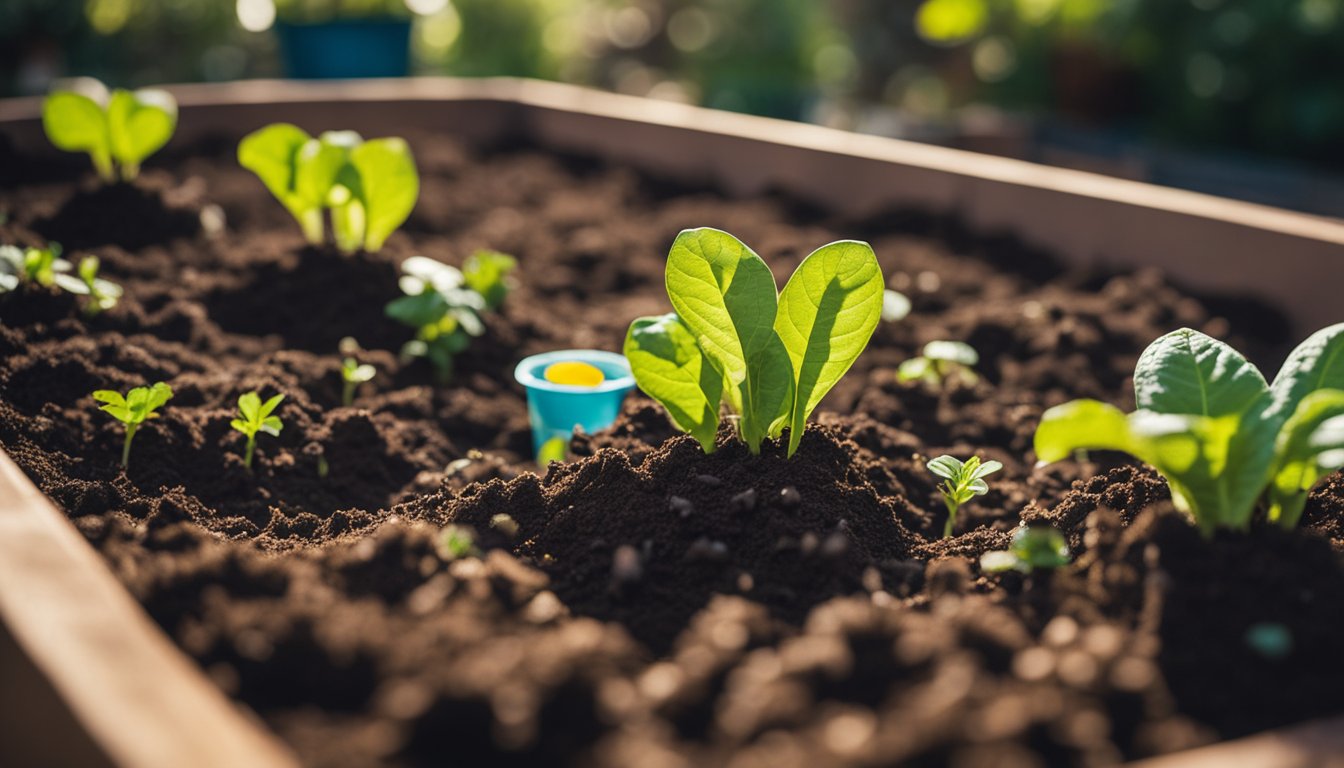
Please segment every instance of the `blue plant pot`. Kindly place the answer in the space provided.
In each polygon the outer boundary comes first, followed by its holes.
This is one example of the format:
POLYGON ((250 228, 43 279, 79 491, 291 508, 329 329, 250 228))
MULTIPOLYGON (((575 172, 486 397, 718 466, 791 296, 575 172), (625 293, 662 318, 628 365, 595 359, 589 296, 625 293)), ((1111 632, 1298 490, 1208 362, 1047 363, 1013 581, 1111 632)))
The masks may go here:
POLYGON ((526 388, 530 423, 534 440, 534 452, 540 453, 543 445, 558 437, 568 442, 577 426, 590 433, 603 429, 614 423, 625 397, 635 384, 628 360, 621 354, 594 350, 563 350, 531 356, 521 361, 515 369, 515 379, 526 388), (544 379, 544 370, 551 364, 564 361, 584 362, 601 370, 606 380, 594 387, 587 387, 555 384, 544 379))
POLYGON ((409 72, 409 57, 411 21, 407 19, 369 20, 365 19, 307 24, 276 23, 275 28, 279 39, 284 67, 289 77, 299 79, 334 79, 396 77, 406 76, 409 72))

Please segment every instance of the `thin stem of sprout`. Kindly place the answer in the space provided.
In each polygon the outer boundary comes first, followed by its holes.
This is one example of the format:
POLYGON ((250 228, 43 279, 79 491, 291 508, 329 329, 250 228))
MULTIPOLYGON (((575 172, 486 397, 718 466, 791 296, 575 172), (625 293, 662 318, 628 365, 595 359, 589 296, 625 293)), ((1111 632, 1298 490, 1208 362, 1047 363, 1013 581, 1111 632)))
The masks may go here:
POLYGON ((124 442, 121 463, 123 469, 128 469, 129 455, 132 441, 137 429, 137 425, 131 424, 127 426, 124 442))

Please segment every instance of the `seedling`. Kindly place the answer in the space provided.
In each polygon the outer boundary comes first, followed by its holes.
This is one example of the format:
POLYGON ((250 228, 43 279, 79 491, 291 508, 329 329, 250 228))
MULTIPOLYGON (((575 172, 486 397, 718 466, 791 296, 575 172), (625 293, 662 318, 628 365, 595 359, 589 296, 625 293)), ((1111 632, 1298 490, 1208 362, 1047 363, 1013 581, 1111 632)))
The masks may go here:
POLYGON ((469 526, 450 524, 440 531, 438 542, 438 553, 444 560, 453 561, 478 554, 478 550, 475 545, 475 537, 474 532, 469 526))
MULTIPOLYGON (((390 302, 385 309, 386 315, 416 329, 416 337, 401 348, 403 358, 425 358, 431 363, 440 382, 447 382, 452 377, 455 356, 469 346, 471 339, 484 333, 483 313, 491 306, 485 296, 468 285, 465 274, 456 268, 425 257, 416 256, 408 259, 402 265, 401 289, 406 295, 390 302)), ((488 281, 478 272, 478 285, 494 287, 498 303, 508 291, 504 285, 513 264, 504 267, 503 262, 494 262, 490 271, 495 275, 488 281)))
POLYGON ((938 340, 926 343, 922 355, 905 361, 897 369, 897 379, 902 382, 921 381, 932 386, 941 386, 949 380, 958 379, 968 384, 972 384, 979 380, 974 368, 979 362, 978 352, 969 345, 962 342, 938 340))
POLYGON ((358 385, 372 380, 376 374, 376 369, 371 364, 361 364, 353 357, 346 357, 343 361, 341 371, 343 382, 343 390, 342 401, 344 406, 348 407, 352 404, 358 385))
POLYGON ((1082 449, 1107 449, 1125 452, 1151 465, 1168 480, 1175 506, 1188 513, 1207 535, 1219 527, 1245 530, 1259 508, 1270 521, 1291 528, 1299 522, 1309 490, 1325 475, 1344 465, 1344 323, 1314 333, 1291 353, 1270 386, 1257 368, 1230 346, 1191 329, 1180 329, 1155 340, 1140 357, 1133 376, 1138 411, 1127 415, 1111 405, 1093 400, 1078 400, 1047 410, 1035 435, 1035 451, 1042 464, 1061 460, 1082 449))
POLYGON ((107 182, 116 182, 118 165, 121 180, 130 181, 137 177, 142 162, 169 141, 176 127, 177 104, 169 92, 156 89, 127 90, 117 89, 110 92, 100 81, 82 77, 68 90, 57 90, 46 99, 43 110, 43 125, 49 140, 60 150, 88 153, 100 177, 107 182))
POLYGON ((138 387, 131 389, 125 397, 116 391, 104 390, 95 391, 92 396, 95 401, 105 404, 99 407, 125 425, 126 431, 121 461, 122 468, 127 469, 132 441, 139 427, 147 420, 160 417, 157 410, 173 397, 173 393, 168 384, 159 381, 150 387, 138 387))
POLYGON ((419 178, 410 148, 404 140, 396 137, 365 140, 353 131, 328 131, 315 138, 292 124, 276 123, 249 134, 238 146, 239 163, 256 174, 263 183, 297 220, 309 244, 320 245, 325 241, 325 216, 329 210, 334 240, 341 252, 378 251, 390 235, 407 219, 418 198, 419 178))
POLYGON ((466 286, 482 296, 486 309, 495 310, 502 304, 512 287, 511 274, 516 269, 517 261, 513 256, 495 251, 481 250, 468 257, 464 264, 462 271, 466 286))
POLYGON ((942 455, 928 462, 927 467, 933 474, 944 479, 939 489, 948 512, 943 534, 945 538, 951 536, 959 508, 973 498, 988 493, 989 487, 983 478, 1001 469, 1003 465, 999 462, 991 460, 982 463, 978 456, 973 456, 963 462, 949 455, 942 455))
POLYGON ((1064 536, 1059 530, 1047 524, 1036 523, 1019 525, 1013 532, 1009 550, 985 552, 980 559, 981 570, 987 572, 999 572, 1014 570, 1029 574, 1036 569, 1052 569, 1066 566, 1070 561, 1070 552, 1064 536))
POLYGON ((875 255, 866 242, 838 241, 817 249, 802 262, 780 293, 768 266, 750 248, 725 231, 703 228, 683 231, 674 242, 667 260, 666 286, 675 314, 635 319, 628 332, 624 348, 638 386, 665 407, 674 423, 697 439, 707 453, 713 451, 722 399, 737 416, 737 432, 752 453, 759 453, 762 442, 790 430, 787 454, 793 456, 802 438, 807 417, 865 348, 882 315, 883 279, 875 255))
POLYGON ((78 280, 61 280, 67 275, 57 275, 57 280, 67 291, 88 297, 83 308, 87 316, 92 317, 115 306, 123 294, 121 286, 113 282, 98 277, 101 261, 95 256, 89 255, 81 259, 78 266, 78 280))
POLYGON ((247 440, 244 457, 244 464, 250 471, 254 452, 256 435, 260 432, 274 436, 278 436, 283 426, 280 418, 271 414, 284 399, 284 394, 278 394, 263 403, 258 393, 254 391, 240 395, 237 403, 239 416, 230 421, 232 428, 246 436, 247 440))

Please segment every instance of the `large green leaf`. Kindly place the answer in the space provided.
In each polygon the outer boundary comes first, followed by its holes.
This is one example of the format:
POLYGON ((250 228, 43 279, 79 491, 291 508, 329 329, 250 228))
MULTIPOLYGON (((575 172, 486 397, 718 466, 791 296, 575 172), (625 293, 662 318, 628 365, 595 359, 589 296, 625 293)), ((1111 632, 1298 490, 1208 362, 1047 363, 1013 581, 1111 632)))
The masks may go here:
POLYGON ((793 402, 789 410, 790 439, 788 453, 793 454, 802 438, 807 418, 825 395, 849 369, 868 343, 882 316, 884 283, 875 254, 866 242, 838 241, 819 248, 807 257, 793 274, 781 293, 774 326, 789 355, 795 386, 793 402))
POLYGON ((143 89, 132 92, 118 89, 111 94, 107 109, 108 128, 112 155, 122 165, 122 178, 133 179, 138 173, 140 163, 169 141, 175 129, 177 121, 177 106, 174 98, 166 91, 155 89, 143 89))
POLYGON ((367 141, 350 151, 350 163, 358 172, 360 188, 357 193, 364 210, 365 226, 364 249, 375 253, 393 232, 408 218, 416 203, 419 191, 419 180, 415 163, 408 144, 400 138, 383 138, 367 141))
POLYGON ((692 334, 673 312, 662 316, 637 318, 630 327, 624 345, 624 354, 629 359, 636 382, 640 389, 663 405, 678 428, 692 435, 708 454, 714 450, 719 417, 719 406, 722 395, 722 377, 701 350, 692 334))
POLYGON ((1276 445, 1276 458, 1272 481, 1268 490, 1269 519, 1290 528, 1296 525, 1304 508, 1309 491, 1323 476, 1339 467, 1334 458, 1344 445, 1333 438, 1338 434, 1331 430, 1321 431, 1322 424, 1344 414, 1344 389, 1319 389, 1304 396, 1279 433, 1276 445), (1327 454, 1327 460, 1322 460, 1322 454, 1327 454))
POLYGON ((88 153, 101 177, 107 180, 113 180, 113 172, 107 114, 103 106, 88 95, 71 91, 57 91, 46 98, 43 108, 43 125, 47 136, 54 146, 65 151, 88 153))
POLYGON ((760 440, 779 428, 791 402, 793 384, 790 357, 774 328, 778 297, 773 275, 757 254, 730 234, 709 227, 684 231, 678 235, 669 253, 666 270, 666 289, 676 312, 723 377, 729 401, 741 416, 739 428, 751 451, 759 451, 760 440))
POLYGON ((1311 393, 1323 389, 1344 389, 1344 322, 1320 330, 1310 336, 1293 350, 1275 377, 1271 388, 1274 404, 1274 414, 1281 419, 1287 419, 1293 414, 1302 400, 1311 393))
POLYGON ((1185 414, 1212 417, 1246 413, 1259 401, 1268 396, 1268 387, 1259 370, 1229 345, 1190 329, 1184 328, 1164 335, 1148 346, 1137 363, 1133 378, 1137 408, 1167 414, 1185 414))
POLYGON ((1034 448, 1039 462, 1046 464, 1068 458, 1077 451, 1097 449, 1123 451, 1137 456, 1141 450, 1130 430, 1127 416, 1119 409, 1106 403, 1090 399, 1080 399, 1048 409, 1043 415, 1034 437, 1034 448))
POLYGON ((322 209, 297 191, 297 170, 299 153, 312 139, 305 131, 291 124, 276 122, 247 135, 239 144, 238 159, 242 166, 254 172, 268 189, 300 223, 306 239, 312 243, 321 243, 323 238, 322 209))

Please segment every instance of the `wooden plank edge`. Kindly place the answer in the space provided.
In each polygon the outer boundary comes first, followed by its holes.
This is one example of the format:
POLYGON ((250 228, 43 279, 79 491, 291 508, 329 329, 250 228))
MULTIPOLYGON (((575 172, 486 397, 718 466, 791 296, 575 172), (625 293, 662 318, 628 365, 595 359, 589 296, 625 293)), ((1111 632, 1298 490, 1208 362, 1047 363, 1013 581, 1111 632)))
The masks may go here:
POLYGON ((116 765, 131 768, 288 768, 299 765, 295 756, 254 717, 233 703, 175 646, 120 583, 92 547, 4 453, 0 451, 0 618, 29 661, 49 682, 85 730, 116 765))

